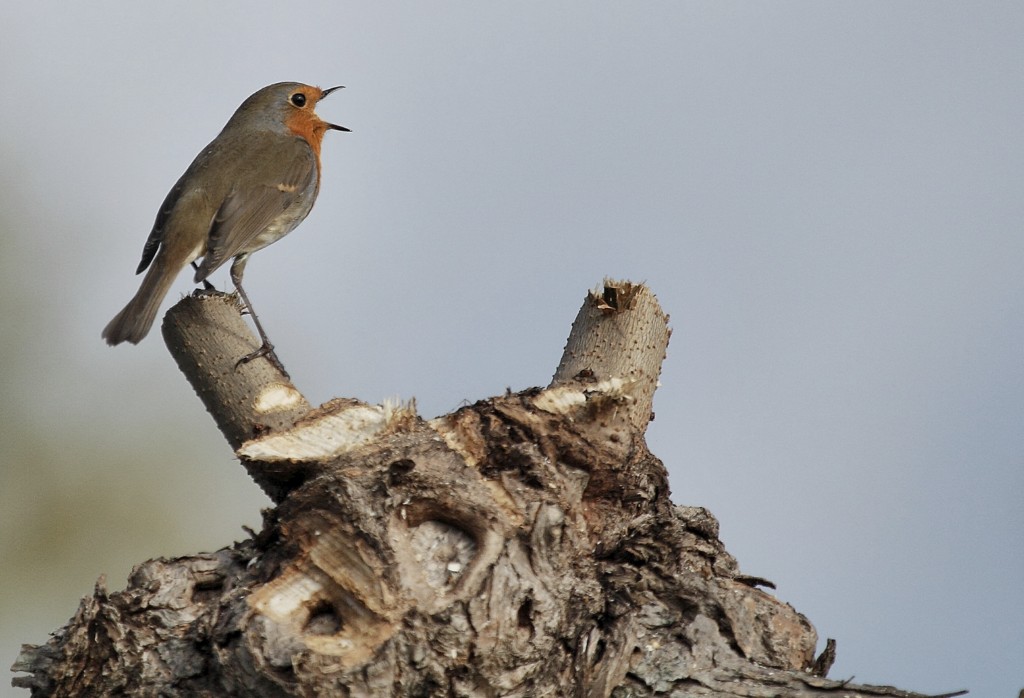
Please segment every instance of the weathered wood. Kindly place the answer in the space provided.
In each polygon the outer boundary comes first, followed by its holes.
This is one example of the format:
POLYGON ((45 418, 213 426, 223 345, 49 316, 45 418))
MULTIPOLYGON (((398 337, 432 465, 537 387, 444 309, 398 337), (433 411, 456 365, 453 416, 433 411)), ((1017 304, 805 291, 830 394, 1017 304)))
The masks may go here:
POLYGON ((671 333, 666 315, 647 286, 626 281, 606 280, 602 288, 588 293, 574 323, 551 385, 565 384, 571 381, 596 381, 615 380, 629 386, 631 422, 636 430, 644 433, 648 421, 654 417, 651 407, 671 333))
MULTIPOLYGON (((234 450, 248 440, 290 428, 313 409, 305 398, 292 384, 288 377, 264 357, 240 364, 239 359, 257 349, 260 343, 246 324, 235 295, 211 291, 197 291, 168 310, 162 325, 163 336, 172 356, 234 450)), ((250 475, 274 501, 280 501, 296 482, 308 474, 285 466, 273 469, 249 470, 250 475)))
MULTIPOLYGON (((766 581, 743 575, 718 538, 718 523, 706 509, 671 505, 664 465, 647 449, 643 433, 668 337, 667 319, 644 286, 618 284, 586 300, 551 386, 491 398, 425 422, 412 404, 373 406, 352 399, 336 400, 269 431, 252 429, 262 417, 250 408, 208 405, 234 435, 257 434, 236 449, 246 467, 278 486, 279 502, 255 537, 212 554, 143 563, 133 572, 126 591, 109 594, 100 584, 69 623, 42 646, 26 646, 14 669, 31 673, 13 681, 37 695, 292 696, 824 696, 917 696, 894 688, 860 686, 824 678, 831 655, 815 658, 816 632, 803 615, 756 587, 766 581)), ((227 348, 211 370, 205 342, 183 340, 174 351, 197 356, 180 360, 200 380, 250 382, 237 389, 196 387, 211 402, 259 394, 261 382, 226 365, 253 346, 227 348)), ((205 300, 173 322, 210 324, 205 300)))

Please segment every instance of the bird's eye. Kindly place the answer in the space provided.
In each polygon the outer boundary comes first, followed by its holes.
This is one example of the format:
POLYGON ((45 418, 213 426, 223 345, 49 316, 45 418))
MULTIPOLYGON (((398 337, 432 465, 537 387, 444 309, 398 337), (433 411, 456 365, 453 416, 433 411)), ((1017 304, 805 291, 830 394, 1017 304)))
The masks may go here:
POLYGON ((290 97, 290 101, 294 106, 302 108, 306 103, 306 97, 302 92, 297 92, 290 97))

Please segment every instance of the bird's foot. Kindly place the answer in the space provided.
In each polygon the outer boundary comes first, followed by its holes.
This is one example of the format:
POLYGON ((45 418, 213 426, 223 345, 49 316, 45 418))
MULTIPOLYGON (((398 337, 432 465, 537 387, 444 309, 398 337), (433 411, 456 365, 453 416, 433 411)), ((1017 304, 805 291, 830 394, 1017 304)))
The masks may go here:
POLYGON ((202 298, 210 296, 227 295, 217 289, 213 284, 205 283, 203 287, 194 289, 192 295, 197 298, 202 298))
MULTIPOLYGON (((202 281, 204 291, 208 292, 217 290, 216 288, 207 278, 203 278, 202 281)), ((191 265, 198 275, 200 267, 195 261, 191 261, 191 265)))
POLYGON ((290 380, 290 376, 279 359, 274 351, 274 347, 268 342, 264 342, 259 348, 239 359, 236 364, 236 368, 257 358, 264 357, 288 380, 290 380))

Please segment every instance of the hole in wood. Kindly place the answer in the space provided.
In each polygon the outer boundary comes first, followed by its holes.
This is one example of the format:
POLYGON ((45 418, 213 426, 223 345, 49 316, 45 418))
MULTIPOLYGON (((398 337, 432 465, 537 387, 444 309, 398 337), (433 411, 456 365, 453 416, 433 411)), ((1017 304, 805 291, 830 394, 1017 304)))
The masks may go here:
POLYGON ((452 524, 437 520, 427 520, 415 527, 412 531, 411 542, 416 562, 420 565, 426 581, 432 588, 439 589, 454 585, 477 554, 477 544, 473 537, 464 530, 452 524))
POLYGON ((603 299, 605 303, 609 308, 617 310, 618 308, 618 299, 617 288, 609 286, 605 286, 603 292, 603 299))
POLYGON ((334 608, 328 603, 324 601, 319 603, 311 610, 307 621, 304 628, 305 634, 320 635, 334 635, 344 627, 341 619, 334 608))
POLYGON ((534 627, 532 617, 534 605, 532 597, 525 597, 517 610, 517 624, 521 631, 528 637, 532 637, 534 631, 534 627))
POLYGON ((409 459, 400 459, 391 463, 388 468, 387 480, 389 486, 394 486, 401 483, 406 478, 404 477, 415 468, 415 462, 409 459))

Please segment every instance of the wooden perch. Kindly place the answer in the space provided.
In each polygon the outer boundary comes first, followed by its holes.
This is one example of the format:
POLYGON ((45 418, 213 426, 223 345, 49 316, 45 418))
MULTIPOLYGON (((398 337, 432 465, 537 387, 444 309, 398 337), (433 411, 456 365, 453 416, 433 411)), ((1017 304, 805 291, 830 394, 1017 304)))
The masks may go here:
POLYGON ((212 554, 149 561, 135 568, 124 591, 108 594, 102 583, 46 645, 26 646, 13 669, 30 674, 13 679, 35 695, 292 696, 917 696, 897 689, 824 679, 835 649, 815 660, 816 632, 805 617, 759 588, 765 581, 743 575, 718 538, 718 524, 708 510, 671 504, 665 467, 647 448, 644 434, 669 336, 667 318, 646 286, 609 281, 585 298, 550 386, 490 398, 426 422, 412 404, 372 405, 344 398, 313 409, 284 376, 262 359, 235 367, 234 363, 257 345, 229 297, 208 294, 186 299, 168 312, 163 331, 172 353, 248 471, 277 502, 255 537, 212 554))

